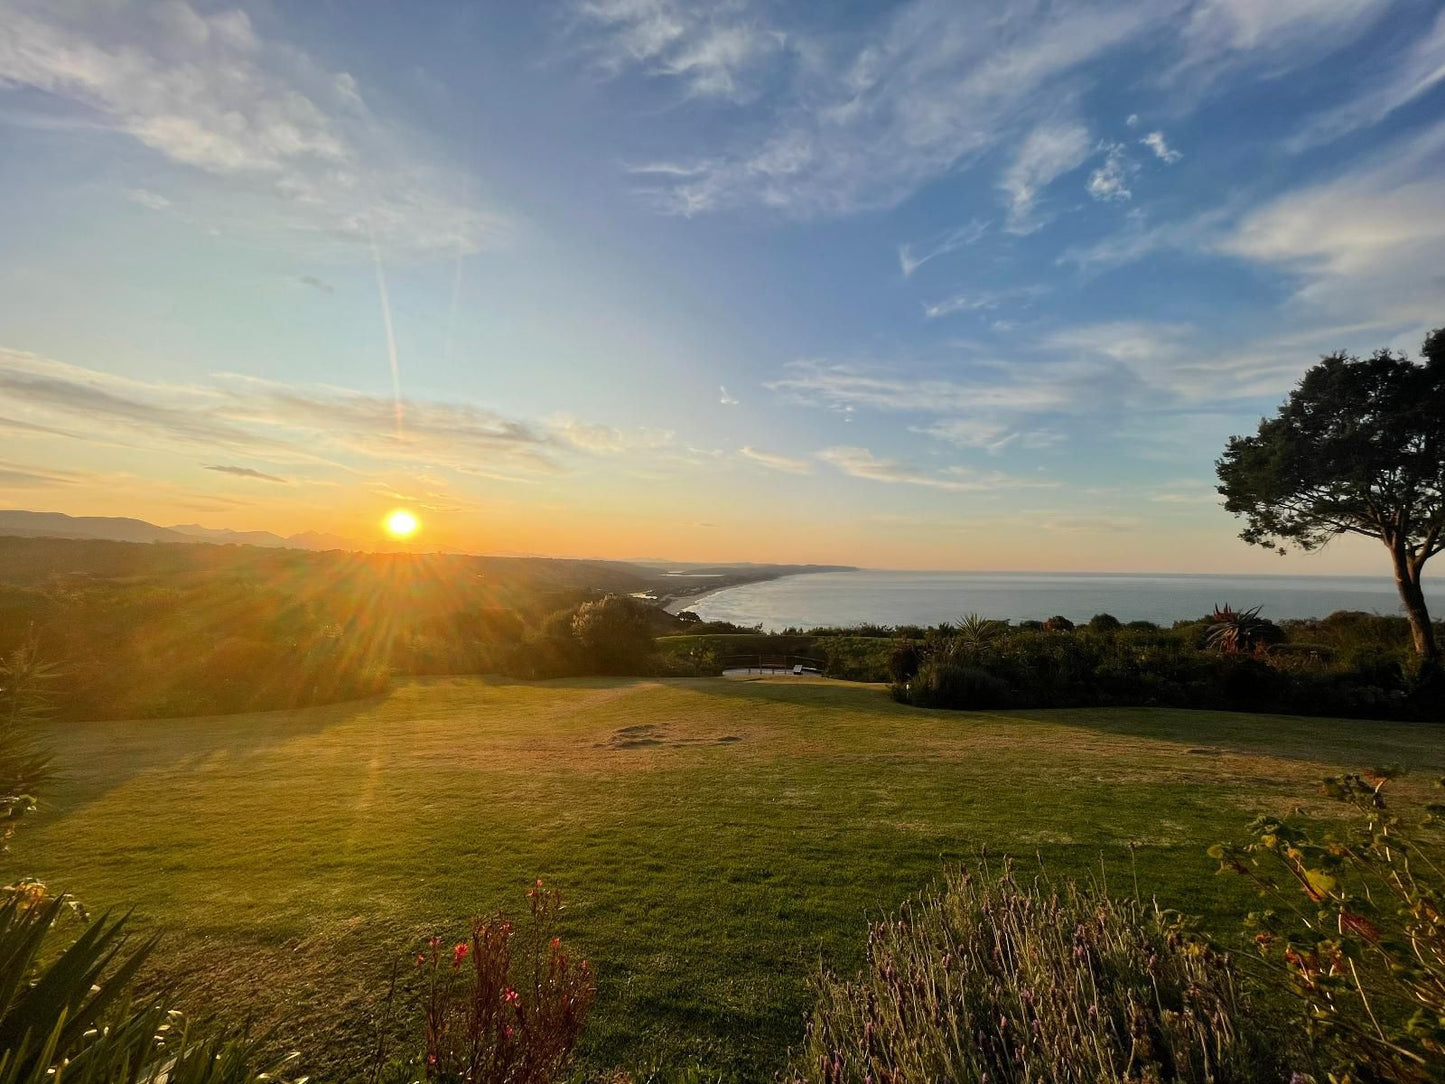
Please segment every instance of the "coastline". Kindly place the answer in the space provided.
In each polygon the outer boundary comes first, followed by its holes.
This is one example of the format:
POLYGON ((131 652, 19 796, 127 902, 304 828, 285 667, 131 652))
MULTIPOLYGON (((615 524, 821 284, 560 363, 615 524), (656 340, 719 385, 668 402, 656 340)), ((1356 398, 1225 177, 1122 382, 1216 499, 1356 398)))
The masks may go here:
POLYGON ((680 595, 670 595, 662 605, 662 609, 668 614, 675 615, 702 600, 742 584, 729 584, 731 585, 712 587, 692 593, 680 595))

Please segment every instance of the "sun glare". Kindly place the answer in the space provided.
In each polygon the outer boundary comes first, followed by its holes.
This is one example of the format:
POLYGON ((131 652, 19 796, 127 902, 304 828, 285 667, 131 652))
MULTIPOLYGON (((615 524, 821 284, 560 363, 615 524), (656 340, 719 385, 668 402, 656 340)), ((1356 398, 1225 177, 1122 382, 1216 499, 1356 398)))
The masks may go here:
POLYGON ((388 533, 395 538, 402 539, 408 538, 417 530, 419 523, 416 517, 411 513, 403 509, 398 509, 393 511, 386 517, 385 526, 388 533))

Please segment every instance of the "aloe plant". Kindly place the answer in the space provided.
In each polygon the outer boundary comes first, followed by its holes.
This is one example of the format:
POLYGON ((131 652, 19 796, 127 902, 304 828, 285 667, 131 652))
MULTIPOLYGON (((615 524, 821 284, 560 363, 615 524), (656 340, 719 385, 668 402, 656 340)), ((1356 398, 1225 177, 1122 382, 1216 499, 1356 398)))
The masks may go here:
POLYGON ((127 917, 103 916, 87 923, 77 937, 51 960, 45 956, 45 946, 71 905, 64 896, 32 902, 13 896, 0 907, 0 1084, 243 1084, 273 1080, 294 1057, 264 1061, 256 1040, 232 1034, 199 1032, 162 997, 138 1002, 132 994, 132 982, 156 946, 154 937, 134 945, 126 931, 127 917))

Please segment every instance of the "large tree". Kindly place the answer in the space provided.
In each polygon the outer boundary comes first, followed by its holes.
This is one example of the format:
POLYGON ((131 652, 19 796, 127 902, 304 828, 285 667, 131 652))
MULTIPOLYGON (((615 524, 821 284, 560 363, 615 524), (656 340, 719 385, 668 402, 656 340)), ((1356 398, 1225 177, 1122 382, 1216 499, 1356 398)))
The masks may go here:
POLYGON ((1385 349, 1364 360, 1341 352, 1326 356, 1306 373, 1274 418, 1262 419, 1256 435, 1232 437, 1216 466, 1226 510, 1246 519, 1243 540, 1285 553, 1286 542, 1310 551, 1347 532, 1377 539, 1387 548, 1418 655, 1435 663, 1440 657, 1420 581, 1426 561, 1445 547, 1445 327, 1428 334, 1422 347, 1423 365, 1385 349))

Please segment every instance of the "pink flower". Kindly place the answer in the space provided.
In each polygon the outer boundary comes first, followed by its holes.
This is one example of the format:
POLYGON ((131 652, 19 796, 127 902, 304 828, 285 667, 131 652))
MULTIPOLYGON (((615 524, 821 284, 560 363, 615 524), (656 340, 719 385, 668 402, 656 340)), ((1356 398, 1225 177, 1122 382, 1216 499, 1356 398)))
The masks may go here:
POLYGON ((504 1002, 511 1005, 519 1005, 520 997, 517 991, 511 988, 507 988, 504 993, 503 998, 504 1002))
POLYGON ((460 942, 455 945, 453 952, 453 957, 452 966, 455 968, 459 966, 464 958, 468 955, 469 949, 468 943, 460 942))

